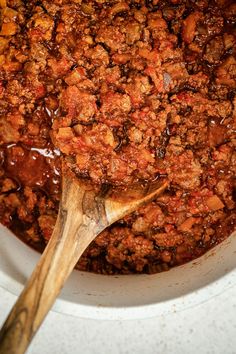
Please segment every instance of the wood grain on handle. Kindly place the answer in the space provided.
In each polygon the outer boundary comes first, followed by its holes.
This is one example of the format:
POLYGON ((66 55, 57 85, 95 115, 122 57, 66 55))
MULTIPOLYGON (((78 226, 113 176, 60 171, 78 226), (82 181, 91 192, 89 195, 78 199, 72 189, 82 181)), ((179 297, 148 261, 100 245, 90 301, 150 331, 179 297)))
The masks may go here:
POLYGON ((61 202, 59 213, 53 235, 32 275, 1 330, 0 339, 0 354, 19 354, 24 353, 33 336, 42 322, 45 316, 53 304, 65 281, 72 271, 80 256, 94 237, 104 229, 107 224, 104 207, 101 199, 97 201, 94 194, 90 192, 86 192, 68 179, 65 179, 63 187, 63 196, 61 202), (78 233, 83 236, 79 238, 77 237, 78 233), (86 206, 89 206, 89 210, 85 210, 86 206))
POLYGON ((131 212, 152 199, 162 192, 167 186, 166 182, 158 189, 149 192, 141 198, 124 203, 108 199, 101 198, 91 191, 87 191, 79 186, 74 180, 67 177, 63 179, 62 196, 57 221, 51 238, 41 258, 1 330, 0 335, 0 354, 23 354, 26 350, 34 335, 40 326, 46 315, 52 306, 56 298, 80 257, 86 248, 99 233, 114 222, 131 212))

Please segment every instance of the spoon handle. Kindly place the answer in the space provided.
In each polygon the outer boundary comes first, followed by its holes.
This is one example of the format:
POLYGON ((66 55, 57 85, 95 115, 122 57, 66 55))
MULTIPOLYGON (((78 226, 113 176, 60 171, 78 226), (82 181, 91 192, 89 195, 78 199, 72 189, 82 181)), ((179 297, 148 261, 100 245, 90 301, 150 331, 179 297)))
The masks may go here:
POLYGON ((93 200, 93 195, 88 195, 74 183, 70 180, 66 178, 63 185, 63 193, 56 225, 54 229, 53 234, 40 260, 17 301, 10 313, 0 332, 0 354, 21 354, 25 352, 32 339, 55 300, 60 291, 73 269, 79 258, 88 245, 95 237, 99 233, 106 227, 106 222, 103 224, 104 218, 97 211, 101 209, 99 205, 95 207, 90 208, 92 219, 88 216, 84 214, 83 208, 87 208, 86 205, 91 204, 92 199, 95 205, 97 202, 95 197, 93 200), (78 238, 78 233, 82 236, 78 238))

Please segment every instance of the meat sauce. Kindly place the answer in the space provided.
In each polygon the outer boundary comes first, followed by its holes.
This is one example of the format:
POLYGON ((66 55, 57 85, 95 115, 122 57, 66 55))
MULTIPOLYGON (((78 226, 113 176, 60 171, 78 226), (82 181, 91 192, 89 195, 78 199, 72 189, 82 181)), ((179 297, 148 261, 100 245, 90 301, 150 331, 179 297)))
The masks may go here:
POLYGON ((1 1, 0 63, 0 221, 31 246, 42 251, 50 238, 56 220, 61 191, 61 164, 66 162, 78 177, 86 180, 97 188, 108 186, 123 188, 133 184, 156 180, 165 176, 169 181, 170 187, 161 197, 116 223, 100 234, 84 253, 77 266, 81 270, 107 274, 152 273, 163 271, 196 258, 225 239, 235 230, 236 102, 236 32, 235 28, 236 10, 234 0, 173 0, 85 1, 49 0, 24 2, 20 0, 1 1))

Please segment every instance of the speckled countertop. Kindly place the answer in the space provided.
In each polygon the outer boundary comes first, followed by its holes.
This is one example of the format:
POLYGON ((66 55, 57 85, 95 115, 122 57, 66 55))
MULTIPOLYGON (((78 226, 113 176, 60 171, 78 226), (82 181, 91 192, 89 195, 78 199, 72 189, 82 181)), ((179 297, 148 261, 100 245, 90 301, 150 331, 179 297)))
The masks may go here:
MULTIPOLYGON (((127 354, 132 353, 139 354, 163 354, 167 353, 182 354, 206 353, 213 354, 236 354, 236 284, 223 293, 214 297, 199 305, 183 311, 169 314, 163 317, 140 320, 120 321, 102 321, 83 319, 66 315, 51 311, 34 339, 27 354, 56 354, 60 353, 65 354, 76 354, 80 353, 87 354, 127 354)), ((0 288, 0 323, 2 323, 16 298, 15 296, 0 288)))

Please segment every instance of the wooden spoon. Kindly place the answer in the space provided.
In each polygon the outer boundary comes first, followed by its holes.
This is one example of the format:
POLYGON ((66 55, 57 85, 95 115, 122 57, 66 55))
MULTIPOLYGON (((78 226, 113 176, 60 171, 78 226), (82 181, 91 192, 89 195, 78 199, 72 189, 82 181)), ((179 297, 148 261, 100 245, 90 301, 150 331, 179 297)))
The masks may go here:
POLYGON ((55 227, 51 238, 45 250, 25 287, 11 311, 0 332, 0 354, 21 354, 25 352, 32 339, 54 302, 61 289, 84 251, 100 232, 113 223, 159 195, 166 189, 167 183, 165 182, 156 189, 146 190, 141 197, 123 202, 107 197, 102 197, 93 191, 89 191, 82 187, 75 179, 66 174, 63 179, 62 194, 59 211, 55 227))

